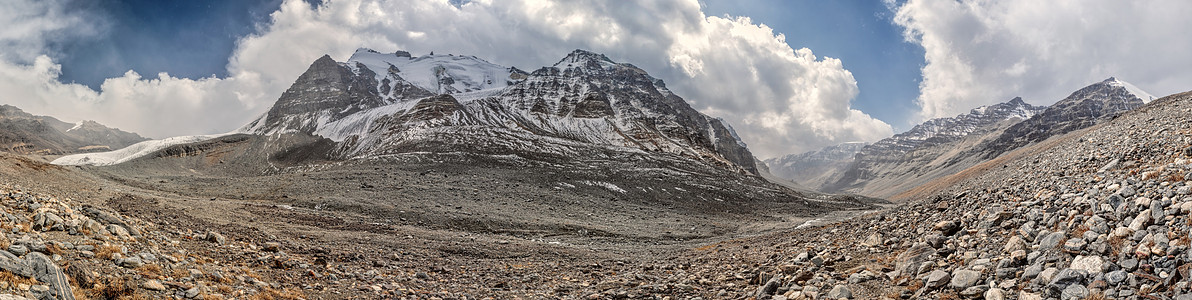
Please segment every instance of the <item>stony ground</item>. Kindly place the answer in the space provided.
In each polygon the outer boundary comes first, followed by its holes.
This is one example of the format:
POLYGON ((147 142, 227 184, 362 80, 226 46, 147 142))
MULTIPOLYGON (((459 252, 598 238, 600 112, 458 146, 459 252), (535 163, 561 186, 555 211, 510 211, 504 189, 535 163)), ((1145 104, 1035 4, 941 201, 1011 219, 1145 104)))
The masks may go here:
MULTIPOLYGON (((758 218, 725 225, 732 215, 683 217, 679 206, 661 216, 675 220, 625 222, 661 231, 634 236, 624 229, 607 230, 609 236, 559 232, 596 225, 551 227, 537 232, 511 232, 448 222, 433 227, 412 219, 385 222, 367 206, 357 205, 334 210, 293 199, 313 190, 292 188, 271 198, 207 194, 217 186, 236 187, 231 181, 203 181, 193 186, 174 185, 162 178, 135 178, 48 165, 43 160, 11 155, 0 156, 3 248, 0 259, 0 292, 33 299, 56 294, 58 299, 80 298, 329 299, 692 299, 959 298, 1020 299, 1188 299, 1191 289, 1192 182, 1184 177, 1192 168, 1192 95, 1187 94, 1155 103, 1105 124, 1019 151, 918 191, 904 204, 856 216, 858 212, 823 215, 818 223, 798 218, 758 218), (702 234, 675 235, 679 224, 698 221, 725 229, 702 234)), ((425 209, 453 217, 483 214, 483 207, 463 209, 462 201, 449 196, 476 192, 435 188, 452 180, 433 181, 399 169, 384 173, 420 182, 419 187, 439 191, 444 205, 425 209)), ((523 202, 526 210, 554 216, 547 205, 523 202)), ((351 179, 354 173, 324 173, 333 178, 351 179)), ((628 203, 618 211, 636 211, 640 204, 628 203)), ((359 181, 340 180, 364 192, 359 181)), ((648 211, 634 217, 649 219, 648 211)))
POLYGON ((1162 100, 1106 124, 1072 134, 976 167, 980 170, 962 174, 930 197, 914 199, 895 208, 816 229, 766 237, 765 246, 773 245, 772 256, 761 260, 755 295, 759 298, 790 299, 848 298, 865 299, 888 298, 1083 299, 1192 299, 1192 254, 1189 236, 1192 232, 1192 181, 1185 177, 1192 171, 1192 93, 1162 100))
MULTIPOLYGON (((690 188, 694 181, 678 182, 665 178, 649 178, 661 202, 639 199, 611 199, 609 188, 582 184, 583 174, 526 174, 494 166, 481 171, 453 168, 441 161, 433 163, 348 164, 320 170, 302 170, 233 178, 184 174, 153 174, 154 169, 123 170, 119 173, 49 165, 35 158, 0 154, 0 179, 22 187, 20 191, 63 201, 67 207, 93 207, 116 215, 138 233, 154 237, 152 245, 138 237, 120 244, 126 248, 120 255, 85 258, 97 270, 98 279, 126 282, 123 296, 158 298, 247 298, 376 299, 380 298, 499 299, 532 299, 675 296, 680 298, 751 295, 749 280, 756 280, 757 266, 732 263, 724 269, 706 269, 693 259, 699 254, 738 251, 738 246, 713 244, 737 236, 748 236, 795 227, 817 214, 822 222, 846 218, 858 210, 822 215, 830 210, 870 207, 848 199, 831 197, 782 202, 755 201, 729 206, 713 198, 685 203, 661 195, 690 188), (178 251, 203 258, 201 272, 249 276, 248 281, 204 281, 191 285, 171 285, 182 280, 172 267, 162 266, 164 277, 122 272, 125 258, 137 255, 145 265, 160 265, 166 255, 179 259, 178 251), (217 232, 224 243, 213 242, 208 232, 217 232), (568 193, 566 189, 586 189, 595 193, 568 193), (158 262, 148 262, 140 253, 150 253, 158 262), (555 183, 574 182, 575 188, 555 183)), ((608 182, 629 188, 633 181, 609 178, 608 182)), ((73 289, 85 294, 94 289, 75 284, 73 289)), ((37 214, 27 214, 16 219, 34 221, 37 214)), ((58 261, 68 271, 77 263, 58 261)), ((88 243, 66 238, 73 245, 88 243)), ((773 194, 762 189, 756 195, 773 194)))
POLYGON ((221 252, 267 257, 278 251, 275 244, 258 245, 231 241, 217 231, 196 229, 184 232, 165 230, 152 223, 122 215, 104 208, 80 204, 70 199, 25 190, 15 186, 0 186, 0 249, 0 289, 0 294, 37 299, 171 298, 232 299, 254 298, 261 299, 297 299, 302 295, 293 288, 287 289, 256 274, 257 264, 233 260, 223 255, 212 255, 221 252))

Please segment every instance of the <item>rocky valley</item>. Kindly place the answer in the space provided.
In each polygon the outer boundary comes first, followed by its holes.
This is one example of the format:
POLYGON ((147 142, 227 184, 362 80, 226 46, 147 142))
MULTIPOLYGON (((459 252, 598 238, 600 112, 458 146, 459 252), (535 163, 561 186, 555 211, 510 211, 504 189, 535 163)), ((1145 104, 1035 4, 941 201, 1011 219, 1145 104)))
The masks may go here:
POLYGON ((391 53, 360 49, 342 63, 326 55, 313 62, 265 113, 231 133, 148 140, 89 122, 68 126, 6 106, 0 134, 13 144, 0 157, 0 299, 709 299, 1187 299, 1192 296, 1191 181, 1184 177, 1192 168, 1192 93, 1153 99, 1114 77, 1087 87, 1046 108, 1016 98, 951 118, 934 119, 876 143, 851 143, 760 162, 727 122, 696 110, 643 69, 585 50, 572 51, 554 64, 528 72, 468 55, 391 53))

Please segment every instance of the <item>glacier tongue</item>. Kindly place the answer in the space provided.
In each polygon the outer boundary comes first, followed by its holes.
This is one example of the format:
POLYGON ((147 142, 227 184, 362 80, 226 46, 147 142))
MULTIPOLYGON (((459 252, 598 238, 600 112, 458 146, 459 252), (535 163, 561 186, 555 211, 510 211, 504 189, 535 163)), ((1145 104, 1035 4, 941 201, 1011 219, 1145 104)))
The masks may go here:
POLYGON ((236 134, 235 132, 221 134, 185 136, 174 137, 157 140, 151 140, 142 142, 117 150, 105 152, 77 154, 64 156, 54 160, 50 163, 57 165, 84 165, 105 166, 118 164, 151 154, 155 152, 172 146, 177 145, 199 142, 224 136, 236 134))

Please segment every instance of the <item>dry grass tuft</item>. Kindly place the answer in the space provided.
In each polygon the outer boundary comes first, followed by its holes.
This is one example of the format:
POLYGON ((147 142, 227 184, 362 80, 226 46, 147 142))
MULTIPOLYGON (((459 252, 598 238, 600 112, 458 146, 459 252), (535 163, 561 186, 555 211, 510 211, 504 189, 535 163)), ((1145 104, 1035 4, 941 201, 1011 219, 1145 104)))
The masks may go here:
POLYGON ((162 274, 162 269, 159 265, 147 264, 141 266, 136 269, 141 276, 148 278, 159 278, 162 274))
POLYGON ((45 244, 47 252, 51 254, 56 254, 60 255, 64 254, 64 250, 56 243, 47 243, 45 244))
POLYGON ((1115 257, 1119 256, 1125 243, 1125 238, 1117 236, 1113 236, 1108 239, 1108 242, 1110 247, 1111 255, 1115 257))
POLYGON ((941 300, 959 300, 960 298, 956 292, 955 291, 947 290, 949 291, 942 292, 938 295, 938 299, 941 300))
POLYGON ((298 290, 288 288, 280 291, 272 288, 265 288, 262 292, 251 296, 249 299, 262 300, 294 300, 305 299, 305 295, 298 290))
POLYGON ((129 281, 126 281, 122 278, 108 278, 96 284, 90 292, 88 297, 83 299, 107 299, 130 300, 146 300, 151 299, 146 295, 138 292, 136 286, 129 281))
POLYGON ((1167 181, 1170 182, 1179 182, 1184 181, 1186 180, 1185 176, 1182 172, 1178 172, 1168 176, 1167 181))
POLYGON ((1089 230, 1088 226, 1084 225, 1080 225, 1072 231, 1071 236, 1071 237, 1076 238, 1084 237, 1083 236, 1085 232, 1089 231, 1089 230))
POLYGON ((118 253, 122 253, 123 249, 119 246, 115 245, 102 245, 96 246, 95 253, 95 257, 103 259, 112 259, 114 254, 118 253))
POLYGON ((8 271, 0 270, 0 282, 5 282, 9 284, 9 286, 15 286, 20 284, 33 285, 37 284, 36 280, 31 278, 27 278, 22 276, 16 275, 8 271))

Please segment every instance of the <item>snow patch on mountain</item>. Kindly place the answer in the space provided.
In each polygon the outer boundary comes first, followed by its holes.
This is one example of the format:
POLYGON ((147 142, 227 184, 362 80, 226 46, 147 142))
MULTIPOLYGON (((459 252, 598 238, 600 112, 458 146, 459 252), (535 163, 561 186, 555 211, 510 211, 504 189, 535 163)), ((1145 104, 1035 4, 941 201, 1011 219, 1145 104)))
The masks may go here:
POLYGON ((399 76, 414 85, 437 94, 453 94, 503 88, 518 80, 511 77, 515 69, 493 64, 477 57, 450 54, 413 57, 408 52, 382 53, 361 47, 346 61, 348 66, 358 73, 357 62, 363 65, 376 74, 377 83, 389 78, 392 82, 391 74, 399 76))
POLYGON ((1141 99, 1144 103, 1148 103, 1153 100, 1158 98, 1153 95, 1148 93, 1134 85, 1122 80, 1116 79, 1115 77, 1111 77, 1104 82, 1107 84, 1113 86, 1123 87, 1130 93, 1141 99))

